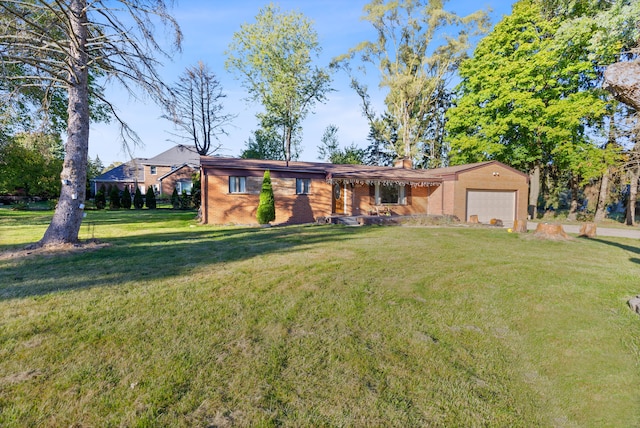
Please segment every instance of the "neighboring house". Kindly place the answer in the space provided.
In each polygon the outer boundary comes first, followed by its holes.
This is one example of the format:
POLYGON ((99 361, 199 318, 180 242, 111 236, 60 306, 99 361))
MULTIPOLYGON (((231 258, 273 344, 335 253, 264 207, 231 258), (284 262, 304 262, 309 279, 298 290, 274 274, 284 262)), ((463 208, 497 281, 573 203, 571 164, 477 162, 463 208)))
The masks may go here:
POLYGON ((197 172, 200 164, 200 156, 197 152, 195 146, 178 145, 152 158, 137 158, 110 170, 98 176, 91 180, 94 195, 103 183, 107 187, 112 184, 123 190, 127 185, 133 193, 136 186, 140 188, 141 192, 145 194, 149 187, 153 187, 157 194, 170 195, 175 187, 180 194, 184 189, 187 193, 191 192, 193 173, 197 172))
POLYGON ((453 215, 466 222, 473 214, 480 222, 487 223, 492 219, 500 219, 507 226, 517 219, 527 219, 528 176, 497 161, 493 161, 436 169, 411 169, 410 164, 400 162, 397 167, 379 167, 356 165, 340 165, 321 163, 275 161, 208 157, 201 157, 202 203, 203 223, 216 224, 257 224, 256 213, 264 171, 269 169, 276 203, 276 224, 295 224, 313 222, 319 218, 337 215, 354 216, 380 214, 403 215, 427 214, 436 215, 453 215))

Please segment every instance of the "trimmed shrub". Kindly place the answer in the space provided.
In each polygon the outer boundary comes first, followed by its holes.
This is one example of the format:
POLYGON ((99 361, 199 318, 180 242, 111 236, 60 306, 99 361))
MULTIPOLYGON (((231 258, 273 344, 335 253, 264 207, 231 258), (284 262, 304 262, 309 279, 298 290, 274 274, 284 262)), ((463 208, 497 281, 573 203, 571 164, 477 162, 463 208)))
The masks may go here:
POLYGON ((132 204, 130 191, 128 186, 125 186, 121 199, 121 204, 122 208, 126 209, 130 209, 132 204))
POLYGON ((186 190, 183 190, 179 200, 180 209, 185 210, 190 209, 191 207, 191 199, 189 195, 187 194, 186 190))
POLYGON ((180 198, 178 195, 177 188, 174 187, 172 194, 170 198, 171 204, 173 209, 176 209, 180 208, 181 202, 180 203, 180 198))
POLYGON ((105 208, 106 206, 106 190, 104 184, 102 184, 99 189, 95 196, 95 203, 96 209, 100 210, 105 208))
POLYGON ((144 200, 141 193, 140 188, 136 186, 136 188, 133 200, 133 205, 135 209, 142 209, 144 205, 144 200))
POLYGON ((154 190, 152 186, 149 186, 146 193, 145 198, 145 202, 148 209, 156 209, 156 198, 154 190))
POLYGON ((264 174, 262 186, 260 194, 259 203, 257 210, 257 219, 260 224, 267 224, 275 220, 275 203, 273 191, 270 178, 270 171, 266 170, 264 174))
POLYGON ((109 208, 113 210, 116 210, 120 208, 120 193, 118 187, 114 186, 111 189, 109 196, 109 208))
POLYGON ((192 184, 191 197, 193 205, 196 209, 199 209, 201 204, 201 185, 200 172, 192 174, 192 184))

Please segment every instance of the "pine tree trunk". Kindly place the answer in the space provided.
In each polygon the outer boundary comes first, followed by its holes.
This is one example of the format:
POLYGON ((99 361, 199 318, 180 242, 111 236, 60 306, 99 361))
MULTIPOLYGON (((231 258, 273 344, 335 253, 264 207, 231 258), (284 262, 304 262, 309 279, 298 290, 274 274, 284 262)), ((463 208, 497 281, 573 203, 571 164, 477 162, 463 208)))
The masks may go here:
POLYGON ((536 164, 530 172, 529 179, 530 183, 529 206, 529 213, 530 219, 536 220, 537 215, 537 204, 540 192, 540 181, 541 177, 540 168, 540 164, 536 164))
POLYGON ((600 222, 604 220, 605 216, 606 202, 608 198, 609 180, 610 175, 610 171, 608 169, 603 175, 601 180, 598 199, 594 219, 595 222, 600 222))
POLYGON ((635 226, 635 209, 637 200, 638 180, 639 171, 637 166, 630 169, 629 173, 630 177, 630 188, 629 195, 627 203, 626 212, 626 224, 628 225, 635 226))
POLYGON ((83 214, 80 204, 84 204, 86 194, 87 162, 89 134, 89 111, 87 55, 85 51, 87 40, 87 29, 86 0, 70 0, 69 8, 72 12, 69 17, 73 35, 76 40, 70 41, 70 48, 69 64, 70 73, 69 80, 73 83, 68 86, 68 137, 65 148, 65 157, 61 174, 62 186, 58 203, 50 224, 39 244, 45 246, 77 242, 83 214))

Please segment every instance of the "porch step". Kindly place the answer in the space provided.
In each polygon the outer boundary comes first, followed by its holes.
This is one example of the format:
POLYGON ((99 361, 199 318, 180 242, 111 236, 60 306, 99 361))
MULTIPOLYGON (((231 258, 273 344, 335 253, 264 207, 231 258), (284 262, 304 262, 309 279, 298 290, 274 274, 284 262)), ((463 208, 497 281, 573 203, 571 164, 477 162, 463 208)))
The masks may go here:
POLYGON ((361 226, 361 225, 360 221, 359 223, 357 217, 353 217, 346 216, 342 217, 335 217, 334 220, 336 224, 341 224, 349 226, 361 226))

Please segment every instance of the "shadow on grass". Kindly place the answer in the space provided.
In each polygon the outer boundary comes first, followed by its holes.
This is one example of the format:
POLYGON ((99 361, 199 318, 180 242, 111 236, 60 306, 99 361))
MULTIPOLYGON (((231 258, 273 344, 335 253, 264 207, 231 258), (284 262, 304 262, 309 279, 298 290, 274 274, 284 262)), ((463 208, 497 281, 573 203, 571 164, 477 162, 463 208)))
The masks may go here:
MULTIPOLYGON (((640 247, 628 245, 623 244, 618 242, 606 240, 599 238, 589 238, 589 240, 600 243, 615 247, 636 254, 640 254, 640 247)), ((629 260, 633 263, 640 264, 640 259, 636 258, 630 258, 629 260)))
POLYGON ((347 240, 366 232, 367 228, 350 228, 331 226, 291 226, 263 229, 210 229, 205 227, 189 229, 182 232, 156 233, 103 240, 111 246, 99 250, 64 254, 31 256, 0 261, 0 300, 46 295, 51 293, 96 287, 117 286, 128 282, 162 280, 187 276, 195 269, 205 266, 211 266, 211 277, 215 280, 215 268, 223 263, 238 261, 269 254, 292 252, 307 246, 322 242, 347 240))

